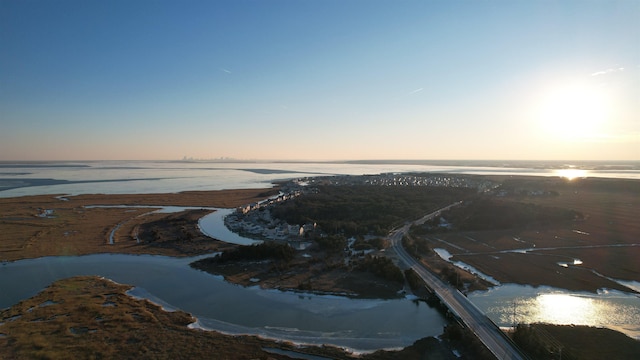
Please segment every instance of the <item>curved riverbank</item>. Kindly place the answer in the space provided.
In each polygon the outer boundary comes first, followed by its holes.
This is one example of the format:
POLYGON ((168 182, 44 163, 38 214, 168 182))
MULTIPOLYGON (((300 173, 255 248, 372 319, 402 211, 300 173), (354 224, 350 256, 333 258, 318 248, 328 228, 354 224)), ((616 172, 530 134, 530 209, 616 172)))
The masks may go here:
POLYGON ((278 193, 277 188, 267 189, 248 189, 168 194, 92 195, 62 196, 46 195, 11 198, 0 198, 0 226, 3 230, 0 234, 0 261, 9 261, 47 256, 61 256, 106 253, 151 254, 175 256, 190 256, 214 252, 227 245, 200 233, 197 227, 197 221, 210 211, 193 210, 178 214, 154 212, 159 207, 175 206, 209 208, 234 208, 244 204, 258 201, 278 193), (139 241, 139 231, 145 228, 149 234, 144 241, 139 241), (173 222, 174 227, 165 226, 173 222), (123 205, 131 207, 117 207, 123 205))
POLYGON ((188 267, 193 258, 178 258, 144 255, 99 254, 93 255, 66 257, 50 257, 17 261, 0 266, 0 288, 8 290, 0 293, 0 308, 11 306, 26 298, 33 296, 54 281, 78 275, 97 275, 125 284, 133 284, 136 288, 136 294, 153 299, 159 299, 170 306, 193 314, 204 327, 236 334, 256 334, 303 343, 333 344, 360 350, 373 350, 383 348, 400 348, 411 345, 417 339, 441 334, 446 321, 439 312, 423 304, 417 304, 407 299, 386 300, 372 299, 353 299, 337 296, 323 296, 261 289, 257 287, 242 287, 231 284, 218 277, 188 267))
POLYGON ((273 355, 280 353, 284 355, 313 354, 324 359, 350 359, 349 353, 334 347, 302 346, 280 341, 264 339, 256 336, 230 336, 219 332, 194 330, 190 325, 197 321, 191 315, 181 311, 167 311, 149 301, 128 296, 130 286, 118 284, 102 278, 84 276, 57 281, 35 296, 0 312, 0 349, 3 354, 12 358, 85 358, 89 353, 93 357, 116 358, 155 358, 159 356, 173 358, 207 358, 214 354, 220 358, 290 358, 273 355), (87 311, 75 311, 82 308, 87 311))

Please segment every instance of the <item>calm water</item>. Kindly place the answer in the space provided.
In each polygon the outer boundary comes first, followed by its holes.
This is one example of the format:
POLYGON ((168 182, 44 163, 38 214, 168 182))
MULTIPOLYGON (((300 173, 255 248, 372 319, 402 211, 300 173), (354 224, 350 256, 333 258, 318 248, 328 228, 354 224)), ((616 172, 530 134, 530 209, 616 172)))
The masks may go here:
POLYGON ((160 256, 110 255, 102 254, 76 257, 50 257, 26 260, 0 265, 0 308, 11 306, 20 300, 34 295, 55 280, 76 275, 98 275, 126 284, 133 284, 137 287, 133 294, 151 299, 171 309, 179 308, 196 316, 202 326, 231 333, 257 334, 306 343, 329 343, 358 350, 404 347, 425 336, 441 335, 445 320, 438 312, 422 303, 415 303, 407 299, 395 300, 357 300, 336 296, 318 296, 254 288, 245 288, 227 283, 221 278, 190 268, 187 264, 194 259, 177 259, 160 256))
MULTIPOLYGON (((41 258, 0 265, 0 308, 4 308, 35 294, 54 280, 76 275, 98 275, 136 286, 134 293, 173 308, 179 308, 197 316, 202 326, 229 332, 257 334, 303 342, 329 343, 361 350, 405 346, 422 337, 440 334, 445 321, 437 312, 422 304, 416 305, 410 300, 379 301, 371 300, 353 300, 340 297, 312 296, 240 287, 228 284, 217 277, 189 268, 187 263, 193 259, 175 259, 157 256, 91 255, 92 256, 41 258)), ((0 197, 42 194, 123 193, 148 193, 270 187, 273 181, 308 176, 346 174, 355 175, 413 171, 449 173, 559 176, 586 176, 640 179, 640 167, 635 163, 613 168, 609 164, 593 163, 570 169, 560 163, 489 166, 485 163, 443 164, 422 164, 240 163, 126 162, 91 162, 87 163, 0 164, 0 197)), ((575 293, 549 288, 534 288, 504 284, 490 291, 470 294, 469 298, 500 326, 512 326, 513 320, 526 322, 543 321, 560 324, 581 324, 614 328, 640 339, 640 297, 614 292, 604 292, 598 295, 575 293)), ((219 216, 211 216, 201 223, 206 232, 224 240, 245 241, 221 227, 219 216)))
POLYGON ((583 325, 610 328, 624 333, 640 341, 640 296, 616 291, 601 290, 598 294, 583 292, 572 292, 544 286, 538 288, 512 284, 504 284, 485 292, 476 292, 469 295, 469 299, 500 327, 512 327, 514 323, 528 323, 541 322, 565 325, 583 325))
POLYGON ((243 188, 269 188, 273 181, 309 176, 328 175, 354 175, 417 171, 422 172, 480 174, 488 175, 495 174, 557 176, 584 176, 640 179, 640 163, 636 162, 622 164, 590 163, 579 165, 564 164, 560 162, 547 163, 533 162, 515 163, 469 162, 456 165, 447 162, 425 163, 352 163, 270 163, 184 162, 105 161, 101 162, 32 163, 23 164, 0 162, 0 197, 10 197, 41 194, 128 193, 161 193, 191 190, 213 190, 243 188))
POLYGON ((224 217, 233 212, 233 209, 218 209, 218 210, 201 218, 199 222, 199 228, 206 235, 216 239, 223 239, 227 242, 242 245, 250 245, 263 242, 243 237, 229 230, 224 224, 224 217))

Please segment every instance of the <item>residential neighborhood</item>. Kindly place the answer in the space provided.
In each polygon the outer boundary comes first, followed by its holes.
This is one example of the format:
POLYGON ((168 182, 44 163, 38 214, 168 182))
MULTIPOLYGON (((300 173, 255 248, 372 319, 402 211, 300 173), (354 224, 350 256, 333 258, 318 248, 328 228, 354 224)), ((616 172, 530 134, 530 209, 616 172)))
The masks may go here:
MULTIPOLYGON (((463 175, 441 174, 405 174, 389 173, 387 174, 354 176, 346 175, 295 179, 281 184, 281 192, 276 196, 261 202, 248 204, 237 208, 235 212, 225 217, 225 225, 231 230, 244 236, 264 240, 286 241, 295 248, 304 249, 310 244, 309 235, 317 231, 317 224, 313 223, 297 224, 289 224, 281 220, 272 217, 270 209, 273 207, 302 195, 317 192, 317 185, 341 185, 400 186, 449 187, 475 188, 480 192, 486 192, 494 189, 500 184, 481 178, 463 175)), ((320 237, 322 234, 315 233, 320 237)))

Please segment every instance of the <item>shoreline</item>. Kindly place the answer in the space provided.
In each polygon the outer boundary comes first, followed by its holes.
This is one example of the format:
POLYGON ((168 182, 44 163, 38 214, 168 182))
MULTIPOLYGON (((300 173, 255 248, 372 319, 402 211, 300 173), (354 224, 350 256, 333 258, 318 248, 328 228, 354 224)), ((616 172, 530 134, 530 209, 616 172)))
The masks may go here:
POLYGON ((252 334, 229 334, 215 330, 203 330, 198 328, 198 319, 181 310, 169 311, 146 299, 139 299, 127 293, 133 286, 94 276, 79 276, 56 281, 37 294, 7 309, 0 310, 0 350, 12 358, 34 358, 41 357, 56 358, 97 356, 107 358, 129 357, 144 358, 168 357, 173 358, 210 358, 212 353, 220 358, 237 359, 280 359, 303 358, 324 359, 417 360, 429 356, 448 359, 457 353, 467 353, 471 351, 455 340, 445 338, 426 337, 419 339, 404 347, 382 348, 367 350, 357 350, 347 346, 307 343, 252 334), (79 308, 90 311, 75 311, 79 308))
MULTIPOLYGON (((249 334, 232 334, 196 326, 198 319, 180 310, 165 309, 163 305, 130 293, 135 287, 118 283, 109 279, 93 276, 78 276, 57 281, 33 296, 8 309, 0 310, 3 320, 0 324, 0 348, 19 356, 52 356, 56 354, 67 357, 73 354, 77 356, 88 351, 110 357, 130 355, 139 351, 138 343, 143 341, 152 352, 163 355, 201 357, 214 352, 225 357, 240 356, 246 358, 269 356, 271 352, 265 349, 276 349, 293 354, 314 354, 328 358, 352 359, 353 353, 341 347, 299 343, 249 334), (76 306, 94 309, 100 313, 99 319, 92 319, 72 310, 76 306), (39 334, 38 343, 45 346, 28 346, 35 341, 31 335, 36 330, 39 334), (59 331, 59 326, 67 327, 67 333, 59 331), (61 317, 66 318, 62 324, 56 319, 61 317), (129 317, 128 312, 138 316, 129 317), (122 339, 115 344, 113 339, 122 339), (183 340, 175 342, 176 337, 183 340), (82 345, 77 346, 79 339, 82 345), (228 349, 221 353, 222 348, 228 349)), ((139 354, 146 358, 150 356, 139 354)))

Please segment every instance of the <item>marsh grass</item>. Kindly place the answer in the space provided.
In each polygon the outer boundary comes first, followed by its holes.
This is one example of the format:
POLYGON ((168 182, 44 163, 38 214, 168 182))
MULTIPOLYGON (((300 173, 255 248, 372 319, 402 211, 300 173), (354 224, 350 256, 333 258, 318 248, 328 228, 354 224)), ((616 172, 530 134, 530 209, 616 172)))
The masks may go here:
POLYGON ((405 359, 409 360, 427 358, 453 359, 453 355, 446 343, 430 338, 418 340, 415 344, 399 351, 381 351, 356 356, 331 346, 314 346, 296 345, 283 341, 272 341, 253 336, 231 336, 212 331, 191 329, 186 326, 196 320, 191 315, 181 311, 168 312, 146 300, 135 299, 125 293, 132 287, 94 276, 82 276, 57 281, 35 296, 0 312, 0 358, 5 359, 275 359, 291 359, 285 355, 267 351, 271 349, 281 349, 293 353, 312 354, 330 359, 405 359))

